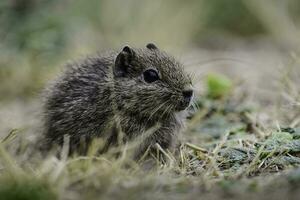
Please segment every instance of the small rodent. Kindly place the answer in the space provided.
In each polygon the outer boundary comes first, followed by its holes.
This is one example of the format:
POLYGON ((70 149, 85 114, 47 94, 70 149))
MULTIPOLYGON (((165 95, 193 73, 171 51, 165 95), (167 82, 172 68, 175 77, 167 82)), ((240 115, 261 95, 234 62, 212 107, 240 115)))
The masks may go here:
POLYGON ((188 74, 184 72, 183 65, 167 54, 157 48, 154 44, 150 43, 144 48, 133 48, 126 46, 119 52, 112 52, 105 55, 98 55, 86 58, 81 62, 67 65, 66 71, 46 89, 44 107, 44 140, 49 148, 55 144, 62 145, 64 140, 64 135, 69 135, 70 152, 79 151, 86 151, 92 139, 97 137, 104 138, 106 142, 106 149, 117 143, 119 130, 124 134, 123 141, 131 141, 153 127, 158 127, 153 133, 149 135, 141 142, 136 151, 136 156, 142 155, 148 148, 152 148, 157 143, 164 149, 173 150, 176 140, 185 120, 184 114, 193 97, 192 81, 188 74))

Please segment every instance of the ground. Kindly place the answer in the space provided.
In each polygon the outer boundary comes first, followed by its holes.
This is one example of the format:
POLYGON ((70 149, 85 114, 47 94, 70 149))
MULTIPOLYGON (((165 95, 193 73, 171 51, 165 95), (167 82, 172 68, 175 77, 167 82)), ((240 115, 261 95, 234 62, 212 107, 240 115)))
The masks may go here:
POLYGON ((235 45, 231 45, 231 49, 221 51, 198 49, 193 49, 181 56, 181 60, 185 63, 187 71, 193 73, 195 86, 197 90, 197 103, 193 108, 176 155, 163 151, 167 158, 165 162, 159 162, 151 169, 145 169, 128 158, 130 153, 130 144, 122 148, 120 156, 116 158, 112 152, 99 156, 94 155, 96 144, 87 156, 66 157, 66 152, 62 150, 60 159, 53 156, 43 157, 35 151, 32 144, 40 131, 40 99, 36 97, 24 100, 16 99, 0 103, 0 136, 1 140, 0 151, 1 174, 0 179, 0 199, 146 199, 298 199, 300 192, 300 128, 300 108, 299 104, 300 88, 299 77, 300 73, 299 60, 297 56, 285 52, 283 47, 256 42, 260 44, 251 43, 235 45))

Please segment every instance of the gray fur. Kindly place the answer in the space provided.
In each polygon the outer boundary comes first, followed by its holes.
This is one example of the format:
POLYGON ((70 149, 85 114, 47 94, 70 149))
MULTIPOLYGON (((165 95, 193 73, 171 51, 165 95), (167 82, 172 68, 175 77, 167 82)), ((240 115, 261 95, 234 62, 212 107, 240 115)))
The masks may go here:
POLYGON ((47 148, 56 144, 63 145, 64 134, 70 136, 70 148, 71 152, 80 151, 80 145, 84 145, 84 152, 92 139, 98 137, 105 138, 106 142, 106 149, 117 142, 118 138, 118 132, 121 130, 124 134, 123 141, 132 141, 143 133, 155 126, 159 125, 158 129, 153 133, 145 138, 137 149, 137 155, 141 155, 146 149, 153 146, 157 143, 163 148, 172 151, 178 135, 183 126, 185 109, 179 106, 183 100, 182 91, 191 85, 191 80, 187 74, 183 71, 183 66, 172 57, 156 48, 152 45, 149 46, 153 48, 134 49, 136 48, 125 48, 120 53, 114 52, 104 55, 97 55, 93 57, 89 57, 81 62, 67 65, 66 71, 46 89, 44 109, 45 116, 44 123, 45 130, 44 134, 47 148), (156 69, 159 72, 160 80, 150 83, 146 83, 143 79, 143 72, 150 68, 156 69), (124 73, 119 73, 119 69, 124 70, 124 73), (127 67, 123 69, 126 64, 127 67))

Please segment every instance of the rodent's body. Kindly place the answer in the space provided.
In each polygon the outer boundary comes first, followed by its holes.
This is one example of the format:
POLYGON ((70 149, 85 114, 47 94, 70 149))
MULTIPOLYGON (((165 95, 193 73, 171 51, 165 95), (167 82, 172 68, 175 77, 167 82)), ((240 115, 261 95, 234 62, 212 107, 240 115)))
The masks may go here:
POLYGON ((187 91, 186 89, 190 84, 190 79, 185 74, 181 65, 172 58, 163 52, 159 51, 152 43, 148 48, 142 49, 132 49, 128 47, 124 48, 121 53, 113 53, 87 58, 83 62, 70 65, 64 74, 49 87, 46 94, 45 109, 45 137, 48 145, 57 144, 62 145, 63 141, 64 135, 68 135, 70 139, 70 148, 71 152, 78 151, 82 145, 84 152, 92 139, 98 137, 104 138, 106 141, 105 149, 114 144, 119 140, 119 130, 124 134, 123 141, 131 141, 138 137, 142 134, 155 127, 154 132, 144 137, 137 149, 137 156, 141 155, 147 148, 152 147, 157 143, 163 148, 172 150, 174 146, 177 136, 183 126, 185 109, 190 102, 192 94, 188 100, 177 97, 179 93, 182 97, 182 91, 187 91), (157 72, 154 72, 154 67, 157 72))

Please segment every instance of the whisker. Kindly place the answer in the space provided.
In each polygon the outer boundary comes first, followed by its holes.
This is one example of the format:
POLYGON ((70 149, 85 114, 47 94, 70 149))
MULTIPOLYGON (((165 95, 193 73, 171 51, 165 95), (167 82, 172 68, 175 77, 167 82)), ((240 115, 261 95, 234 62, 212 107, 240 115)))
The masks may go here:
POLYGON ((197 112, 197 109, 195 104, 192 100, 191 105, 192 107, 194 112, 197 112))
POLYGON ((168 114, 170 110, 171 111, 172 106, 170 105, 168 105, 166 109, 164 111, 161 116, 163 117, 167 112, 168 114))
POLYGON ((167 104, 169 100, 167 100, 167 101, 163 103, 154 110, 150 115, 146 122, 147 123, 150 119, 151 121, 151 119, 154 115, 157 111, 158 113, 159 108, 160 109, 167 104))
POLYGON ((200 108, 196 100, 197 99, 193 99, 193 101, 192 101, 198 111, 200 108))

